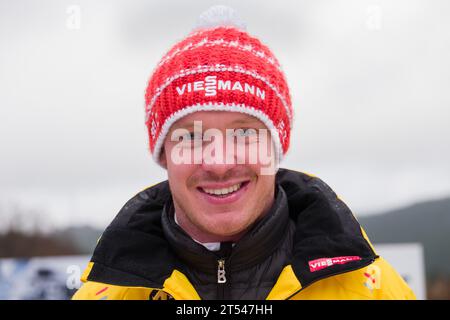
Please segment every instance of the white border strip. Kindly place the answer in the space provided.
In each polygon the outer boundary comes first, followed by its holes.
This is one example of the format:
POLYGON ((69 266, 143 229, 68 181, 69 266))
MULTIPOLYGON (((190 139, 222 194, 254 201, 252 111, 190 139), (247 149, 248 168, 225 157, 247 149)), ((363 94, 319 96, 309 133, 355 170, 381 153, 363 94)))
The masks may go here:
POLYGON ((289 107, 285 99, 279 92, 277 88, 264 77, 260 76, 257 72, 247 70, 237 65, 233 67, 224 65, 219 65, 214 66, 202 65, 196 67, 192 69, 186 69, 180 70, 180 72, 172 76, 168 77, 162 85, 156 89, 155 93, 152 97, 150 102, 146 108, 146 116, 145 121, 147 122, 153 106, 156 102, 157 98, 162 94, 163 90, 169 86, 174 80, 193 74, 209 72, 234 72, 246 74, 251 76, 257 79, 262 81, 274 91, 276 95, 281 101, 284 107, 288 117, 291 127, 292 127, 293 118, 289 107))
POLYGON ((160 164, 159 161, 160 153, 166 137, 171 127, 175 122, 189 114, 200 111, 220 111, 239 112, 253 116, 263 122, 270 131, 272 135, 272 141, 274 142, 277 162, 277 167, 281 162, 283 158, 283 153, 279 134, 274 125, 272 120, 263 112, 245 104, 227 104, 221 103, 207 102, 205 103, 188 106, 172 114, 164 123, 156 142, 153 152, 153 158, 156 163, 160 164))
POLYGON ((208 40, 208 38, 203 38, 203 39, 194 44, 191 42, 186 45, 182 48, 178 48, 173 52, 169 56, 168 54, 164 56, 155 69, 155 72, 160 67, 178 55, 184 52, 189 50, 193 50, 204 46, 207 47, 219 46, 239 49, 239 50, 252 53, 254 56, 262 59, 271 64, 275 67, 281 72, 283 72, 282 68, 278 62, 273 55, 268 55, 263 51, 255 50, 251 44, 243 44, 236 41, 227 41, 223 39, 213 40, 208 40))

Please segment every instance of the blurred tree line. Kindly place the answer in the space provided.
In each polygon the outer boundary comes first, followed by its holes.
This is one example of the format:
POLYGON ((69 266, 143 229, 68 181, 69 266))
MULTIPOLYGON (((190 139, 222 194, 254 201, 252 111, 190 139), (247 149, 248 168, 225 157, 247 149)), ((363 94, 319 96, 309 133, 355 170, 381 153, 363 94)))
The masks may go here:
POLYGON ((0 231, 0 258, 19 257, 52 256, 71 255, 86 253, 81 251, 73 243, 70 239, 61 238, 58 234, 53 231, 45 231, 44 224, 40 218, 43 215, 30 214, 16 207, 13 214, 8 216, 4 215, 1 222, 3 227, 0 231))

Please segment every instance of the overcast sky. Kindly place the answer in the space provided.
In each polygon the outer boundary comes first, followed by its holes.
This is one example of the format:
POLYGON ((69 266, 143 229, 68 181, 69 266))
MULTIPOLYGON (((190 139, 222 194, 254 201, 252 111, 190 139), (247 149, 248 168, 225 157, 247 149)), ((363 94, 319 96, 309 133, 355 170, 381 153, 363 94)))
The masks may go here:
POLYGON ((227 4, 236 9, 247 25, 247 30, 269 46, 281 62, 289 83, 295 112, 295 119, 290 150, 282 166, 315 174, 327 182, 358 216, 398 207, 423 200, 450 196, 450 62, 450 2, 446 0, 398 0, 220 1, 124 1, 0 0, 0 203, 1 225, 7 216, 18 211, 25 211, 46 225, 59 226, 87 224, 105 227, 129 198, 146 187, 165 179, 165 171, 153 163, 147 147, 148 140, 144 123, 144 92, 147 80, 156 63, 173 44, 189 33, 201 12, 213 4, 227 4))

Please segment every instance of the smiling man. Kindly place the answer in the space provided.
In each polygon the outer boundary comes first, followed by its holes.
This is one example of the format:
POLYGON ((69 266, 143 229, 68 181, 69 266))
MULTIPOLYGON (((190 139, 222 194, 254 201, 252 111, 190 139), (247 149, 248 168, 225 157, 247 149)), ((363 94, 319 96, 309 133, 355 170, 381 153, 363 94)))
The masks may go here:
POLYGON ((269 48, 246 32, 231 9, 217 5, 201 15, 202 24, 168 52, 153 71, 146 92, 146 118, 151 152, 156 162, 167 170, 168 180, 146 189, 129 200, 103 234, 82 277, 84 283, 73 299, 414 299, 414 294, 393 268, 377 254, 350 210, 321 179, 307 174, 279 168, 280 162, 288 150, 293 116, 293 110, 285 77, 277 60, 269 48))

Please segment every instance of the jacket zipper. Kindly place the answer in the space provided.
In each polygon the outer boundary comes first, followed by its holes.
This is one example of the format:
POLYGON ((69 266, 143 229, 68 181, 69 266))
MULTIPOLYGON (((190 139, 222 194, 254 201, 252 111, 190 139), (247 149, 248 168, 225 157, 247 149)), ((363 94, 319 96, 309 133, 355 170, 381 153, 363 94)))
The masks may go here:
POLYGON ((223 300, 225 297, 225 288, 227 280, 226 278, 225 267, 225 259, 222 258, 217 261, 218 265, 217 274, 217 278, 218 292, 217 296, 219 300, 223 300))
POLYGON ((232 242, 221 242, 219 252, 216 253, 217 261, 217 299, 222 300, 226 299, 230 299, 231 294, 229 292, 230 275, 228 275, 228 280, 225 269, 225 264, 230 265, 232 248, 233 246, 232 242))

